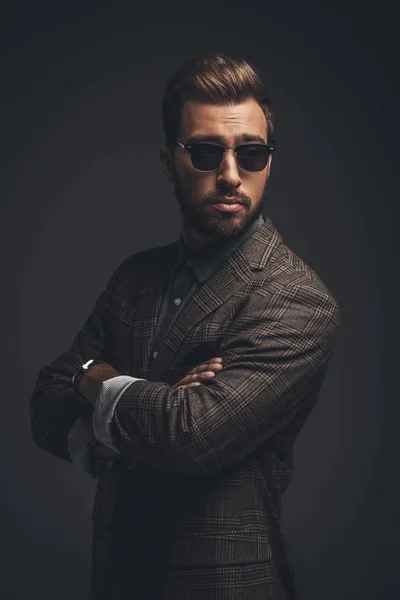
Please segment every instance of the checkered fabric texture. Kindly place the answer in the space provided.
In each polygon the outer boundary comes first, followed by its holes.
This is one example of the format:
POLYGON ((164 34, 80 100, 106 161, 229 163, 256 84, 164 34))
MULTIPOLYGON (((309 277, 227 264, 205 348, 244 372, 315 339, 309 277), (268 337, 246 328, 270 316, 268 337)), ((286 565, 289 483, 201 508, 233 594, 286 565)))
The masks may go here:
POLYGON ((71 377, 82 363, 92 358, 109 362, 120 374, 142 378, 126 388, 117 404, 111 426, 113 442, 122 456, 137 462, 135 468, 127 469, 123 460, 99 462, 96 496, 92 515, 93 533, 92 600, 134 599, 187 600, 281 600, 295 597, 288 551, 280 528, 281 498, 292 476, 294 441, 316 403, 335 344, 340 318, 338 303, 316 273, 283 243, 283 239, 268 216, 262 226, 239 246, 192 295, 167 332, 156 358, 151 354, 152 342, 169 274, 178 254, 178 242, 133 254, 119 265, 69 350, 40 370, 31 400, 31 430, 36 445, 60 458, 71 462, 67 442, 68 432, 87 406, 71 384, 71 377), (223 358, 223 369, 213 379, 197 387, 178 390, 171 388, 192 368, 214 356, 223 358))

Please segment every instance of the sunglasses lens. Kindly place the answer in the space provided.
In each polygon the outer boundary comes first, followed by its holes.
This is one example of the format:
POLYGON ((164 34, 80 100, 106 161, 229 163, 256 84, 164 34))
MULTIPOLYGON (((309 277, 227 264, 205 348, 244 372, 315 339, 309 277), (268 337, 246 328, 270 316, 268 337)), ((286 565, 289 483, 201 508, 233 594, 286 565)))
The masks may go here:
POLYGON ((203 171, 207 171, 214 170, 218 166, 222 159, 223 153, 223 148, 209 143, 197 143, 192 146, 191 151, 191 158, 193 166, 197 169, 203 171))
MULTIPOLYGON (((197 143, 192 145, 190 152, 193 166, 200 171, 210 171, 216 169, 220 163, 223 157, 223 147, 209 143, 197 143)), ((249 144, 238 147, 236 151, 237 155, 237 159, 240 167, 248 171, 262 171, 266 166, 270 151, 268 147, 260 144, 249 144)))
POLYGON ((251 171, 259 171, 263 170, 266 166, 270 152, 267 146, 261 145, 253 145, 248 145, 242 146, 237 149, 237 157, 240 167, 246 170, 251 171))

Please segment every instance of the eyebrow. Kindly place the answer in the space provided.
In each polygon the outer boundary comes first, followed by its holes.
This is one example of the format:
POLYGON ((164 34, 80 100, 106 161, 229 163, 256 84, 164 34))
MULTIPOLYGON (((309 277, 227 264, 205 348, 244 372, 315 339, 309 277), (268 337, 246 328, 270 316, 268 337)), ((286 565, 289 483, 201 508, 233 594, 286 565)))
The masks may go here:
MULTIPOLYGON (((213 142, 218 144, 225 145, 226 141, 223 136, 217 135, 200 134, 189 137, 185 144, 189 145, 198 142, 213 142)), ((262 136, 257 135, 253 134, 243 134, 235 137, 235 145, 239 144, 243 142, 255 142, 263 144, 267 143, 262 136)))

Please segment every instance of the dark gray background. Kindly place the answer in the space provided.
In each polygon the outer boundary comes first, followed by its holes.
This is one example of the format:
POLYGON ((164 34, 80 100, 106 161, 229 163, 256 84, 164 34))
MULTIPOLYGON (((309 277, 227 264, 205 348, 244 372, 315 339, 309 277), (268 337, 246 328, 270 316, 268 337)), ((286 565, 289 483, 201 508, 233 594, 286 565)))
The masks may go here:
POLYGON ((343 324, 318 404, 295 445, 295 473, 284 500, 284 525, 301 600, 376 599, 399 596, 397 423, 399 415, 397 391, 394 387, 397 295, 390 285, 398 273, 395 220, 397 160, 397 22, 389 4, 341 3, 209 2, 202 1, 156 4, 98 2, 94 5, 67 2, 3 5, 1 19, 1 140, 2 276, 3 408, 1 512, 3 532, 0 593, 7 599, 87 600, 90 576, 91 510, 96 483, 74 467, 37 448, 30 439, 29 400, 39 368, 68 348, 117 265, 129 254, 176 240, 180 232, 180 218, 172 188, 164 178, 159 162, 159 145, 162 141, 161 102, 166 81, 183 60, 216 49, 248 60, 258 69, 277 106, 276 148, 267 195, 266 210, 288 245, 317 272, 339 302, 343 324))

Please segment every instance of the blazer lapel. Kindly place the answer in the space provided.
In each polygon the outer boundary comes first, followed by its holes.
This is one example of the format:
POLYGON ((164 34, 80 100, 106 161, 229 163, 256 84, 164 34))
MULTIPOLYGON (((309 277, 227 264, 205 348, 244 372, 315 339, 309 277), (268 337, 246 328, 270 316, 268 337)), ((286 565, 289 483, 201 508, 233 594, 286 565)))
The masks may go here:
MULTIPOLYGON (((181 310, 167 334, 158 355, 157 361, 165 370, 170 366, 180 346, 190 332, 198 323, 222 304, 253 277, 252 272, 264 268, 272 252, 283 238, 267 216, 263 225, 249 238, 234 251, 207 280, 202 283, 181 310)), ((137 376, 147 377, 151 343, 153 338, 159 313, 171 270, 178 256, 178 241, 163 249, 162 257, 151 265, 150 275, 146 278, 137 303, 133 337, 133 371, 142 374, 137 376)))
POLYGON ((135 313, 133 325, 132 340, 132 376, 143 378, 147 378, 151 344, 154 336, 158 317, 160 312, 162 301, 172 269, 178 257, 179 243, 174 241, 174 243, 162 248, 162 253, 157 253, 156 259, 149 262, 144 273, 144 281, 135 302, 135 313))
POLYGON ((209 278, 200 285, 182 309, 167 334, 159 354, 158 359, 165 369, 170 366, 179 348, 191 330, 203 319, 235 294, 237 290, 245 284, 253 277, 252 272, 264 268, 274 248, 281 242, 282 238, 270 219, 266 218, 264 224, 249 238, 234 251, 209 278))

